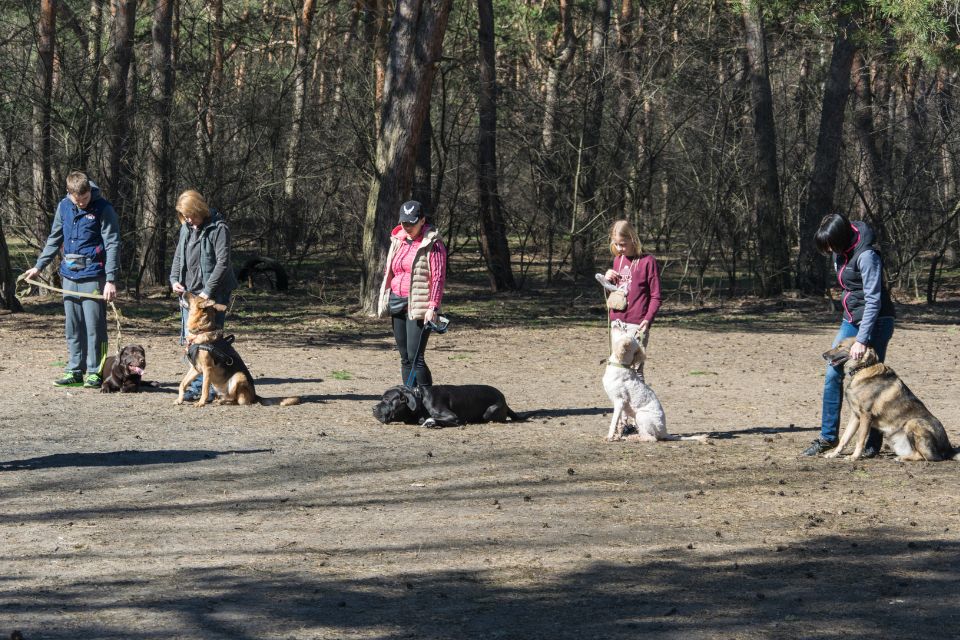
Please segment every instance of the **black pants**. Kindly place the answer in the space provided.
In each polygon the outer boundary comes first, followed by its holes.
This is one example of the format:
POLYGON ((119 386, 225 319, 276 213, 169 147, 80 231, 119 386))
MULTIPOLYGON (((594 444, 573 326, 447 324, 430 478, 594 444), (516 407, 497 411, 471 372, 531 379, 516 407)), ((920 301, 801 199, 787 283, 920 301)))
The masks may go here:
POLYGON ((409 382, 411 386, 417 385, 424 386, 432 385, 432 375, 425 362, 424 354, 428 341, 429 331, 424 332, 424 322, 420 320, 409 320, 405 314, 392 316, 393 329, 394 335, 401 359, 402 384, 407 384, 410 377, 411 370, 415 370, 415 381, 409 382))

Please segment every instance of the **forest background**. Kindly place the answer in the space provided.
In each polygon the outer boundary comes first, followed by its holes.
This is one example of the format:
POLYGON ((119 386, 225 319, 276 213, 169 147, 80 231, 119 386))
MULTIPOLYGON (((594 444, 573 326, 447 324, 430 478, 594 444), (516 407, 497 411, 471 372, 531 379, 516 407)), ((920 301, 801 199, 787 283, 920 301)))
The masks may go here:
POLYGON ((119 213, 123 240, 121 285, 134 295, 166 282, 176 223, 172 202, 182 189, 198 188, 231 224, 237 266, 263 257, 294 279, 323 288, 326 278, 348 283, 361 311, 371 312, 399 202, 412 197, 423 202, 447 242, 455 270, 484 272, 493 292, 583 282, 606 261, 609 222, 625 216, 637 225, 646 249, 657 254, 671 287, 697 300, 707 296, 778 295, 790 290, 820 296, 829 284, 826 259, 816 253, 811 237, 823 213, 840 210, 874 225, 885 251, 887 275, 898 295, 935 303, 958 264, 958 213, 958 3, 946 0, 754 1, 658 0, 0 0, 0 297, 4 309, 18 311, 14 280, 33 260, 46 235, 68 171, 82 169, 98 182, 119 213))

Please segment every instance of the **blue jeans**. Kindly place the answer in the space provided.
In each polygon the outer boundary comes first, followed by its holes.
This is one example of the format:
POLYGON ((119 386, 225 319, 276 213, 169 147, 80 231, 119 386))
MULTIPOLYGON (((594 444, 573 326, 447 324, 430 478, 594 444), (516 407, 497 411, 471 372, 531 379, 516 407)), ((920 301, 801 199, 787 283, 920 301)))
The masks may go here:
MULTIPOLYGON (((837 442, 843 395, 843 383, 844 373, 842 367, 835 367, 828 364, 825 378, 822 407, 821 438, 831 442, 837 442)), ((888 343, 894 333, 894 317, 882 317, 877 319, 870 345, 876 352, 880 362, 884 361, 888 343)), ((844 319, 833 342, 833 348, 846 338, 856 336, 859 328, 844 319)), ((872 428, 866 444, 878 449, 882 443, 882 433, 872 428)))

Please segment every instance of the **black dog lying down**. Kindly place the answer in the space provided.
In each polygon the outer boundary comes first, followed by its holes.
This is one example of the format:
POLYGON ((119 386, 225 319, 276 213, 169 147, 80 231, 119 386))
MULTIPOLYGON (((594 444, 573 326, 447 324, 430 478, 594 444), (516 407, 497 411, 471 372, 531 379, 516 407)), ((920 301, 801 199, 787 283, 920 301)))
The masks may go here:
POLYGON ((404 386, 396 386, 385 391, 380 402, 373 407, 373 414, 381 423, 398 422, 409 424, 421 424, 425 427, 436 428, 461 425, 467 423, 487 422, 523 421, 524 419, 509 408, 502 392, 492 386, 482 385, 436 385, 432 386, 411 388, 404 386))
POLYGON ((139 345, 126 345, 119 352, 117 356, 111 356, 106 359, 102 368, 102 384, 100 389, 102 393, 121 392, 139 392, 141 384, 145 384, 142 378, 146 365, 144 348, 139 345))

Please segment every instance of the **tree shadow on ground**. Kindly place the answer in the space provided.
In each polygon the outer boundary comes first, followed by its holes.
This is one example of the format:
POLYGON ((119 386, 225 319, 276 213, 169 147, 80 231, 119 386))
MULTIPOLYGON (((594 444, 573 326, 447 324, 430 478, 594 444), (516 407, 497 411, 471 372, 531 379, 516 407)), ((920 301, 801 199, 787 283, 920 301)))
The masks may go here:
POLYGON ((107 467, 189 463, 212 459, 227 455, 244 455, 262 453, 272 453, 273 449, 251 449, 218 451, 212 450, 161 450, 145 451, 133 450, 96 453, 84 453, 78 452, 62 454, 55 454, 25 459, 0 462, 0 471, 36 470, 69 467, 107 467))
POLYGON ((746 435, 767 434, 796 433, 814 431, 819 431, 820 427, 798 427, 792 424, 788 426, 759 426, 740 429, 733 429, 718 431, 709 431, 709 436, 713 439, 735 439, 746 435))
POLYGON ((581 416, 587 416, 604 415, 611 412, 613 408, 607 407, 585 407, 582 408, 535 409, 527 411, 522 413, 527 419, 540 418, 551 418, 581 416))
MULTIPOLYGON (((304 564, 319 569, 292 571, 262 559, 252 575, 228 566, 158 570, 156 575, 91 579, 57 584, 57 588, 18 589, 16 583, 0 585, 5 617, 16 619, 25 637, 146 640, 155 637, 161 625, 166 636, 232 640, 256 640, 267 637, 316 637, 449 639, 486 638, 529 640, 672 638, 832 638, 846 636, 867 639, 949 637, 960 620, 960 544, 954 541, 915 541, 907 531, 881 529, 862 536, 813 536, 795 546, 742 548, 704 553, 697 549, 634 545, 632 556, 613 561, 586 560, 567 569, 548 568, 537 562, 522 566, 401 573, 379 572, 373 577, 346 579, 337 571, 323 568, 337 553, 323 550, 305 550, 304 564), (142 620, 137 626, 114 622, 132 615, 142 620)), ((496 547, 479 555, 496 557, 496 547)), ((257 555, 253 550, 248 561, 255 564, 257 555)))
POLYGON ((265 385, 290 384, 302 383, 313 384, 319 384, 325 381, 323 378, 286 378, 264 377, 259 377, 254 380, 256 386, 265 385))

